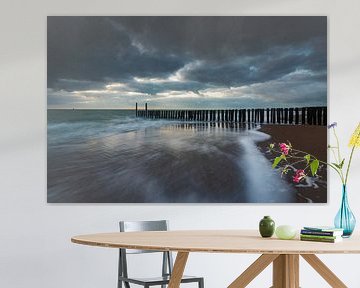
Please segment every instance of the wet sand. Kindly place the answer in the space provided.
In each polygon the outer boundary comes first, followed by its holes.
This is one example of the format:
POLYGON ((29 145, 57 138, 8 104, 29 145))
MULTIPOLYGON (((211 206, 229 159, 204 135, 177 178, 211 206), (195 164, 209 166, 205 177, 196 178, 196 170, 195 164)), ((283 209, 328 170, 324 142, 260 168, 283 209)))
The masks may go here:
MULTIPOLYGON (((272 125, 262 125, 260 131, 265 133, 271 136, 271 139, 258 143, 258 147, 271 162, 277 156, 268 152, 268 148, 271 143, 275 143, 276 144, 290 141, 293 147, 316 156, 319 160, 326 161, 327 159, 327 126, 318 126, 272 125)), ((319 172, 319 181, 317 181, 319 188, 309 187, 300 187, 304 185, 297 185, 292 182, 292 173, 283 176, 287 181, 296 187, 297 191, 297 201, 306 203, 310 201, 316 203, 327 203, 327 168, 323 166, 319 172)))
POLYGON ((238 144, 238 132, 217 128, 213 130, 189 127, 169 125, 126 133, 113 134, 106 137, 92 138, 77 145, 68 144, 48 149, 48 202, 55 203, 189 203, 243 203, 249 201, 247 194, 238 192, 245 190, 244 185, 246 181, 241 170, 238 165, 237 158, 242 151, 238 144))
POLYGON ((296 203, 296 189, 286 181, 278 178, 277 172, 272 170, 270 163, 257 148, 255 143, 268 138, 268 136, 255 130, 236 125, 225 125, 160 123, 157 127, 153 121, 144 121, 145 128, 125 133, 112 133, 85 136, 76 134, 78 129, 71 140, 53 137, 57 141, 50 141, 48 147, 48 202, 53 203, 296 203), (262 183, 257 175, 261 175, 262 183))
POLYGON ((290 140, 297 147, 308 150, 314 154, 318 154, 317 148, 299 143, 306 134, 309 140, 319 144, 322 139, 326 142, 326 131, 323 127, 310 127, 303 132, 304 127, 286 126, 263 126, 263 133, 256 130, 260 127, 251 124, 227 123, 187 123, 162 120, 148 120, 132 117, 131 111, 99 111, 53 111, 48 114, 48 161, 47 194, 49 203, 293 203, 304 202, 307 196, 313 202, 326 202, 326 181, 323 189, 305 189, 297 187, 287 179, 282 179, 277 170, 271 170, 271 155, 266 154, 266 147, 270 142, 290 140), (268 134, 273 135, 273 140, 269 141, 268 134), (258 149, 257 143, 267 141, 259 145, 262 151, 258 149), (319 129, 325 133, 322 137, 319 129))

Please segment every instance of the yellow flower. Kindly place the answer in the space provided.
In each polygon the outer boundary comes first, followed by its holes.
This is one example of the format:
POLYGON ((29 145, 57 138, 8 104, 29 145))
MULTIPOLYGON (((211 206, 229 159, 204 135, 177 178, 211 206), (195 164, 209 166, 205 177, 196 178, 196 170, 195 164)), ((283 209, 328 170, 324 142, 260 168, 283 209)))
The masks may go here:
POLYGON ((356 129, 352 135, 349 143, 349 146, 354 147, 352 146, 360 147, 360 121, 356 129))

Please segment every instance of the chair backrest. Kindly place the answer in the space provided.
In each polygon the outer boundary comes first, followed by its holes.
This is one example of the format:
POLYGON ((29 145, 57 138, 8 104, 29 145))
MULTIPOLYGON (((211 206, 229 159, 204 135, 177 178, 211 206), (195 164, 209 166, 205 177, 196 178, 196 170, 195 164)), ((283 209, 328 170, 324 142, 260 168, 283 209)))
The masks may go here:
MULTIPOLYGON (((130 232, 151 231, 167 231, 169 226, 167 220, 158 220, 154 221, 121 221, 119 222, 120 228, 120 232, 130 232)), ((160 251, 141 250, 131 249, 130 249, 126 249, 126 254, 130 254, 151 253, 155 253, 160 251)))
MULTIPOLYGON (((161 252, 163 254, 162 265, 162 276, 171 275, 172 271, 173 264, 173 260, 171 252, 167 251, 163 252, 159 251, 139 250, 133 249, 119 249, 119 264, 118 275, 128 278, 127 259, 127 254, 153 253, 157 253, 161 252)), ((167 231, 169 227, 167 220, 160 220, 156 221, 119 221, 120 228, 120 232, 160 231, 167 231)), ((125 283, 125 287, 130 287, 129 283, 125 283)))

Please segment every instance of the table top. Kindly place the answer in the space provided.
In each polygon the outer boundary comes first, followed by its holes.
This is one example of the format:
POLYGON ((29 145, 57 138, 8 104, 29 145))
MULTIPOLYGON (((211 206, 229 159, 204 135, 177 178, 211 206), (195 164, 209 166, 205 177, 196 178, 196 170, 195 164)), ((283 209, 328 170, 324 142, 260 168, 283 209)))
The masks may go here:
POLYGON ((323 254, 360 253, 360 235, 356 235, 337 243, 324 243, 318 242, 300 241, 298 237, 292 240, 281 240, 274 237, 270 238, 262 238, 257 230, 190 230, 188 231, 124 232, 110 233, 103 233, 75 236, 70 240, 75 243, 93 246, 133 249, 149 250, 170 251, 193 252, 234 253, 269 254, 323 254))

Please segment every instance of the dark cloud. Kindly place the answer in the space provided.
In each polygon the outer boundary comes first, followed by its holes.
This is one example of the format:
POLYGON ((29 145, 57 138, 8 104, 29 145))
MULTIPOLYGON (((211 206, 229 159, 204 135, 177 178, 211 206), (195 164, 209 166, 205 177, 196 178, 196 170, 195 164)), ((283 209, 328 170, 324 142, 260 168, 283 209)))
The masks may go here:
MULTIPOLYGON (((108 83, 113 82, 125 83, 126 87, 119 90, 117 98, 126 96, 129 91, 153 95, 159 102, 167 100, 156 98, 156 94, 166 91, 191 91, 200 95, 199 91, 221 87, 237 87, 258 84, 276 93, 269 85, 299 70, 307 71, 307 87, 313 87, 309 92, 299 79, 291 79, 291 83, 287 83, 288 87, 298 92, 285 96, 280 90, 277 94, 287 98, 272 97, 262 90, 262 94, 278 102, 289 103, 305 99, 310 103, 326 102, 327 38, 327 17, 321 17, 96 17, 79 17, 48 17, 48 88, 52 90, 49 105, 62 103, 61 99, 71 102, 81 98, 70 93, 74 91, 91 90, 103 91, 108 83), (144 79, 138 82, 136 78, 144 79)), ((248 98, 248 103, 257 104, 256 100, 248 98)), ((240 99, 227 99, 229 104, 240 99)), ((218 105, 217 100, 211 99, 212 103, 218 105)), ((277 89, 287 89, 283 85, 277 89)), ((131 103, 131 99, 123 102, 131 103)))
POLYGON ((124 30, 129 32, 136 41, 154 51, 165 51, 169 53, 179 54, 203 59, 204 58, 227 58, 236 56, 257 54, 267 50, 272 47, 277 46, 295 46, 309 41, 309 39, 326 36, 327 28, 327 21, 326 17, 246 17, 238 17, 233 17, 114 17, 108 18, 124 30))
POLYGON ((87 90, 102 89, 104 86, 104 82, 100 81, 80 80, 72 79, 68 79, 56 78, 53 82, 51 86, 48 86, 48 88, 51 88, 55 90, 62 90, 70 92, 72 91, 79 90, 87 90))
POLYGON ((166 55, 162 54, 150 55, 142 53, 134 45, 128 33, 116 28, 110 20, 106 17, 48 17, 47 43, 48 77, 48 87, 54 87, 59 79, 69 79, 95 81, 130 78, 134 75, 142 76, 161 75, 174 71, 184 65, 183 60, 173 55, 166 55))
MULTIPOLYGON (((188 80, 197 81, 209 84, 231 86, 246 85, 259 82, 263 82, 273 80, 284 76, 299 69, 314 71, 319 71, 326 73, 326 53, 319 53, 311 41, 299 46, 273 47, 260 54, 242 57, 237 56, 230 59, 222 59, 222 61, 214 60, 207 60, 202 62, 202 65, 199 65, 188 71, 184 76, 188 80)), ((315 38, 314 42, 318 42, 315 38)))

